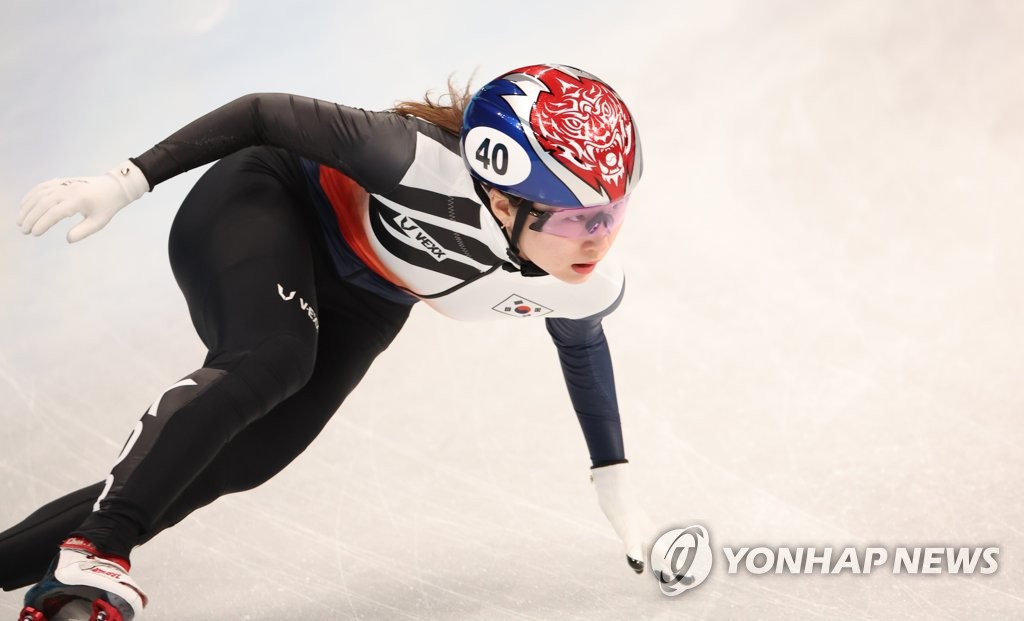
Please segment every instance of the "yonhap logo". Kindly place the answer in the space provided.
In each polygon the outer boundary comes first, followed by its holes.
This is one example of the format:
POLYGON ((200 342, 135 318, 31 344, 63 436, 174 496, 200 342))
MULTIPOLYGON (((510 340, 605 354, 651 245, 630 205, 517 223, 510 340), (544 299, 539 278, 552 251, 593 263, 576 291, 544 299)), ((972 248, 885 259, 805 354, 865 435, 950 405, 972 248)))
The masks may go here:
POLYGON ((742 569, 752 575, 775 574, 820 574, 824 575, 855 574, 870 574, 878 568, 893 574, 973 574, 990 575, 998 570, 999 547, 898 547, 891 550, 885 547, 867 547, 862 550, 855 547, 846 547, 839 550, 829 547, 786 547, 772 548, 758 545, 758 547, 722 548, 728 564, 727 574, 734 575, 742 569))
POLYGON ((652 568, 662 567, 667 568, 667 572, 656 569, 655 574, 658 579, 662 593, 669 596, 675 596, 700 585, 710 575, 713 559, 708 532, 703 526, 695 525, 686 528, 670 530, 659 537, 651 550, 652 568))
MULTIPOLYGON (((999 545, 937 545, 921 547, 897 546, 842 547, 824 546, 739 546, 719 544, 719 552, 725 564, 722 573, 732 576, 743 573, 756 576, 768 574, 804 575, 866 575, 883 572, 894 575, 941 574, 990 576, 998 572, 1000 549, 999 545)), ((697 587, 709 577, 714 557, 707 529, 699 524, 670 530, 659 537, 650 550, 650 566, 664 596, 675 596, 697 587)))

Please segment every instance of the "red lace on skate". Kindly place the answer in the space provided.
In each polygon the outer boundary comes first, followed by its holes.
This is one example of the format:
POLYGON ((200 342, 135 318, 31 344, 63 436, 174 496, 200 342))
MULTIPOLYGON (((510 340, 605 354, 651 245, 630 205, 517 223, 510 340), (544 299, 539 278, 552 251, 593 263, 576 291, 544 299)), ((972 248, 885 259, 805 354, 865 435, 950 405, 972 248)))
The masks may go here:
POLYGON ((100 552, 89 540, 79 537, 71 537, 64 540, 60 545, 60 549, 69 549, 82 551, 90 555, 113 563, 119 566, 126 573, 130 571, 130 562, 125 558, 100 552))

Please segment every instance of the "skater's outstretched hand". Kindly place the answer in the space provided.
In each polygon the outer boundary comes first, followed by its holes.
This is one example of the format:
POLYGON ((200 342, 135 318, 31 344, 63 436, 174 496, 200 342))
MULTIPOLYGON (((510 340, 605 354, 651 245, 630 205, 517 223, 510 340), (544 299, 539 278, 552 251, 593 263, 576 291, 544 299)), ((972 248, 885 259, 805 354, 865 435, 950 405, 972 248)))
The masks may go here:
POLYGON ((121 164, 100 176, 56 179, 42 183, 33 188, 22 200, 20 213, 17 223, 24 234, 41 235, 62 219, 78 214, 85 218, 67 233, 67 242, 75 243, 104 227, 120 209, 143 195, 151 188, 141 170, 128 159, 121 164))
MULTIPOLYGON (((653 541, 659 534, 643 509, 636 500, 629 473, 628 462, 591 469, 591 476, 601 509, 624 544, 627 562, 636 574, 640 574, 644 572, 653 541)), ((667 560, 659 558, 651 558, 651 569, 655 576, 665 583, 675 578, 667 560)))

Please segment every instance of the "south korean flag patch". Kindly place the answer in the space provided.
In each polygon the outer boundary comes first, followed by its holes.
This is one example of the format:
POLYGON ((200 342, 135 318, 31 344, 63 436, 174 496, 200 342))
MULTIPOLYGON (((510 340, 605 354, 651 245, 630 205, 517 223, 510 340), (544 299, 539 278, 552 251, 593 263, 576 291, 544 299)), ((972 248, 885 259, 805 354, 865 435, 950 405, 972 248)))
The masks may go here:
POLYGON ((552 312, 552 309, 548 308, 517 295, 513 294, 492 308, 497 312, 514 317, 533 317, 542 316, 552 312))

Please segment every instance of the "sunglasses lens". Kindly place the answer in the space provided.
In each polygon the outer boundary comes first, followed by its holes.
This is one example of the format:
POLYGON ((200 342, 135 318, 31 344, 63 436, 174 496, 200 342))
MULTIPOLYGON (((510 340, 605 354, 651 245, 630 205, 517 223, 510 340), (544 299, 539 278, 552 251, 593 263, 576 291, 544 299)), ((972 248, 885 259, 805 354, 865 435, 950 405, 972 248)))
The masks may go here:
POLYGON ((573 209, 563 209, 555 211, 547 212, 540 223, 540 228, 535 230, 562 237, 575 238, 604 235, 608 235, 619 227, 624 219, 629 198, 625 197, 609 204, 598 206, 573 209))

